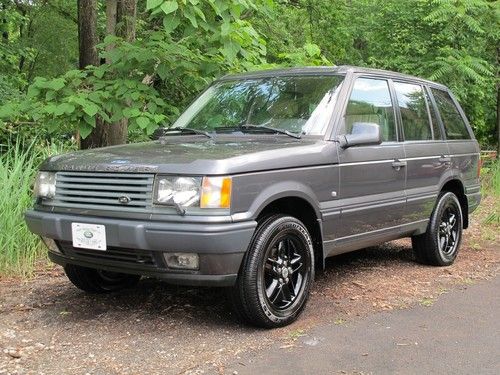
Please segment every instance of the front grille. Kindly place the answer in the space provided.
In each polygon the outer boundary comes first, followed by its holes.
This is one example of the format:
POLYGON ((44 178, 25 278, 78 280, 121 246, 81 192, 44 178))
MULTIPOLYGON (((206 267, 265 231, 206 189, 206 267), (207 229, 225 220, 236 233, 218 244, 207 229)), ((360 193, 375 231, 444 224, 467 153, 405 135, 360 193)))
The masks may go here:
POLYGON ((77 172, 56 172, 56 190, 55 197, 51 204, 62 207, 74 208, 128 211, 144 212, 152 207, 152 195, 154 178, 153 174, 98 173, 77 172))
POLYGON ((73 247, 72 242, 66 241, 59 241, 58 244, 60 249, 63 254, 74 259, 79 260, 102 264, 103 263, 114 265, 133 265, 144 266, 145 268, 152 267, 156 267, 158 263, 155 258, 153 252, 145 250, 113 247, 108 247, 106 251, 96 250, 90 250, 73 247))

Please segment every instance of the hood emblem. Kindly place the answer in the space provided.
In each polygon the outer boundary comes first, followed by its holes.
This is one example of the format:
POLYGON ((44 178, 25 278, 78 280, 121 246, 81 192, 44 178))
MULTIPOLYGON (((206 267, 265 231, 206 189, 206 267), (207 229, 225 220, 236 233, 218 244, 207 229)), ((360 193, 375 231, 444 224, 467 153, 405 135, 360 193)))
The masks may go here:
POLYGON ((126 204, 130 203, 131 199, 130 197, 123 195, 118 198, 119 203, 122 204, 126 204))

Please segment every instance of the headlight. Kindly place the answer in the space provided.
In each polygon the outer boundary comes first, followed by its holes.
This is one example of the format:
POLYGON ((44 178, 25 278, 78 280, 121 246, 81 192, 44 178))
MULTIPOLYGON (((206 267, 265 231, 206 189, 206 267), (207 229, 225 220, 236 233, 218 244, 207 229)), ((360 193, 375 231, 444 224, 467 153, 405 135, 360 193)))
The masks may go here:
POLYGON ((161 204, 177 204, 186 207, 199 205, 200 200, 201 178, 191 177, 184 177, 162 176, 157 179, 155 199, 156 203, 161 204))
POLYGON ((165 205, 176 205, 184 207, 219 208, 229 208, 231 196, 231 177, 206 177, 202 178, 198 177, 160 176, 156 178, 155 191, 155 203, 165 205))
POLYGON ((56 183, 55 173, 51 172, 39 172, 36 178, 34 188, 34 195, 39 198, 47 199, 51 199, 55 197, 56 183))

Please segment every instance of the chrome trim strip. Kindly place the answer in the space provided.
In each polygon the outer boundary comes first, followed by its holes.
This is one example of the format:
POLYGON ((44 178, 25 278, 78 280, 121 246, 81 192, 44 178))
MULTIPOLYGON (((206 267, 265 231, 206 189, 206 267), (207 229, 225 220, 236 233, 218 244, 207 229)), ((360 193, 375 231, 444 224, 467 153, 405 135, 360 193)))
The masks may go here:
POLYGON ((432 194, 432 195, 414 196, 409 197, 407 198, 407 202, 412 202, 420 200, 429 199, 435 199, 437 198, 437 194, 432 194))
POLYGON ((418 157, 404 158, 403 158, 399 160, 408 161, 419 160, 434 159, 438 159, 442 157, 443 156, 447 157, 449 155, 435 155, 433 156, 418 157))
POLYGON ((369 209, 373 209, 383 207, 397 205, 406 204, 406 199, 400 200, 402 199, 397 200, 384 202, 382 203, 377 202, 376 204, 371 203, 362 205, 352 206, 349 208, 341 208, 341 212, 342 214, 355 212, 369 209))
POLYGON ((350 241, 360 237, 367 236, 380 233, 380 234, 384 234, 384 232, 388 232, 396 230, 400 228, 409 227, 410 227, 417 224, 421 224, 425 223, 429 221, 429 219, 424 219, 416 221, 409 223, 403 224, 391 227, 383 228, 376 230, 367 232, 359 233, 354 235, 342 237, 336 239, 325 241, 323 242, 326 243, 345 241, 350 241))
POLYGON ((342 162, 338 165, 343 166, 362 165, 375 164, 390 163, 394 162, 394 159, 386 159, 382 160, 378 160, 361 162, 342 162))
POLYGON ((474 153, 470 153, 458 154, 454 154, 448 155, 451 157, 456 157, 473 156, 480 156, 480 153, 478 152, 474 153))

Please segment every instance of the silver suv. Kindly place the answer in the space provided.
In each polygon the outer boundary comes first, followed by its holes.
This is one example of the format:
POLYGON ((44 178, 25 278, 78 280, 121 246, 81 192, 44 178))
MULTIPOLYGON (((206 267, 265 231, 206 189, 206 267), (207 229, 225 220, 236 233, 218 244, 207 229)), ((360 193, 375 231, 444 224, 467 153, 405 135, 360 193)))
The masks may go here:
POLYGON ((211 84, 157 141, 76 152, 50 158, 43 163, 36 181, 34 209, 25 213, 29 228, 42 237, 48 246, 50 259, 63 266, 70 281, 85 292, 108 292, 135 285, 141 276, 158 277, 177 284, 227 287, 236 312, 245 322, 264 327, 284 326, 295 320, 305 306, 317 270, 322 268, 327 257, 404 237, 411 237, 417 261, 441 267, 452 264, 458 253, 463 230, 469 225, 469 215, 480 203, 479 148, 467 120, 456 99, 445 86, 422 79, 390 72, 352 67, 323 67, 266 71, 227 76, 211 84))

